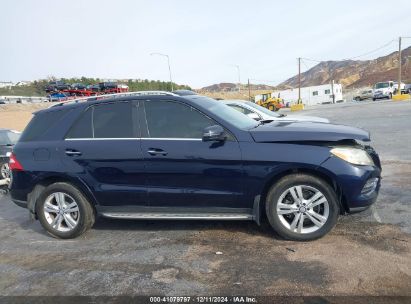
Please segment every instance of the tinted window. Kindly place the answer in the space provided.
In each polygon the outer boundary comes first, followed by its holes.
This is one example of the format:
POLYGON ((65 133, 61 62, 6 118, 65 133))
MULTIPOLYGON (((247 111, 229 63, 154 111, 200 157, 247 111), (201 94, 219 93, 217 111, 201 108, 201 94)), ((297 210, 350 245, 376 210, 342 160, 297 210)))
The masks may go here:
POLYGON ((244 103, 248 104, 247 105, 258 110, 259 111, 267 115, 275 117, 281 117, 281 115, 266 108, 258 105, 252 102, 248 101, 244 103))
POLYGON ((254 113, 254 112, 250 110, 237 105, 231 104, 229 106, 238 111, 242 113, 247 115, 248 114, 254 113))
POLYGON ((130 138, 134 137, 132 118, 131 103, 120 102, 119 103, 103 104, 94 106, 88 109, 74 125, 68 133, 67 138, 130 138))
POLYGON ((32 119, 28 125, 25 129, 19 141, 34 141, 39 139, 42 135, 46 133, 46 131, 53 128, 56 124, 69 110, 65 109, 67 110, 62 110, 42 112, 37 113, 32 119))
POLYGON ((131 104, 127 102, 122 102, 120 103, 116 103, 99 105, 94 107, 93 118, 94 134, 94 138, 129 138, 133 137, 133 128, 131 108, 131 104))
POLYGON ((202 138, 204 128, 217 124, 209 118, 195 109, 189 106, 174 102, 160 101, 145 102, 145 107, 148 130, 149 137, 154 138, 202 138))
POLYGON ((92 127, 92 116, 93 108, 89 108, 80 118, 80 119, 76 121, 72 128, 70 130, 66 138, 93 138, 92 127))

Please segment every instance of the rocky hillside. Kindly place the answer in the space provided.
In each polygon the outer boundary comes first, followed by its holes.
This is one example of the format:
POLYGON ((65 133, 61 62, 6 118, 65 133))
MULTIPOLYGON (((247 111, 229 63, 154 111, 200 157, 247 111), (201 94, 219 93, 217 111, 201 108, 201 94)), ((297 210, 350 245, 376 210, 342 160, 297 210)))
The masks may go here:
MULTIPOLYGON (((220 84, 215 84, 205 87, 202 88, 198 91, 207 92, 227 92, 234 91, 238 90, 238 84, 234 83, 218 83, 220 84)), ((250 89, 253 90, 272 90, 275 88, 274 87, 262 84, 250 84, 250 89)), ((248 86, 245 84, 241 84, 241 90, 248 90, 248 86)))
MULTIPOLYGON (((308 86, 319 85, 329 83, 333 80, 342 84, 347 88, 354 88, 370 86, 379 81, 396 80, 398 77, 398 52, 394 52, 386 56, 383 56, 373 60, 357 60, 329 61, 321 62, 307 71, 301 74, 301 83, 303 87, 308 86)), ((411 83, 411 47, 402 51, 401 61, 402 65, 402 78, 404 82, 411 83)), ((285 87, 287 86, 298 87, 298 75, 297 75, 280 84, 279 87, 285 87)))

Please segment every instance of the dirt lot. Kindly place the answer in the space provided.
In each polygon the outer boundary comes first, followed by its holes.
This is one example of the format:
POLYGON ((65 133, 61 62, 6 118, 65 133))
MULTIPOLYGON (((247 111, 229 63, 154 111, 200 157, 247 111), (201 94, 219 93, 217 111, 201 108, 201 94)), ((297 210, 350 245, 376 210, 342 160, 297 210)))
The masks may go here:
MULTIPOLYGON (((411 296, 411 225, 410 220, 411 186, 411 135, 411 103, 399 103, 379 102, 370 103, 316 107, 300 114, 324 116, 341 123, 360 125, 372 132, 374 145, 380 153, 383 161, 383 184, 379 200, 372 209, 358 215, 341 217, 335 229, 328 235, 320 240, 308 243, 299 243, 280 240, 266 227, 247 222, 176 222, 126 221, 99 219, 93 229, 81 238, 65 241, 53 239, 44 232, 39 223, 29 219, 27 211, 12 204, 6 196, 0 199, 0 295, 151 295, 155 294, 178 295, 235 295, 242 294, 265 295, 396 295, 411 296)), ((1 126, 5 123, 0 115, 1 126)))
POLYGON ((49 107, 52 104, 48 103, 39 103, 37 104, 14 104, 0 105, 0 128, 5 128, 17 130, 21 132, 30 120, 32 116, 32 113, 41 109, 49 107))

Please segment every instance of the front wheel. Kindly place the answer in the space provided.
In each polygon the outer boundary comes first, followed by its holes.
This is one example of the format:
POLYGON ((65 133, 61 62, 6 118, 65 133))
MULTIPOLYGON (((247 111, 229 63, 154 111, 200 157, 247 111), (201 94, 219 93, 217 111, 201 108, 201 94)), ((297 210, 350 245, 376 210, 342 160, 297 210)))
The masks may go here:
POLYGON ((0 161, 0 180, 3 179, 11 178, 10 177, 10 171, 9 166, 7 162, 4 162, 4 163, 0 161))
POLYGON ((46 187, 40 196, 36 204, 36 213, 39 220, 42 225, 49 233, 55 237, 65 239, 74 238, 82 234, 93 226, 95 220, 94 211, 91 205, 81 192, 76 188, 70 184, 61 182, 52 184, 46 187))
POLYGON ((286 239, 298 241, 308 241, 317 239, 328 233, 335 225, 337 221, 339 212, 339 204, 334 190, 324 180, 310 175, 302 174, 293 174, 285 177, 272 186, 267 196, 266 205, 266 211, 268 219, 273 229, 282 237, 286 239))

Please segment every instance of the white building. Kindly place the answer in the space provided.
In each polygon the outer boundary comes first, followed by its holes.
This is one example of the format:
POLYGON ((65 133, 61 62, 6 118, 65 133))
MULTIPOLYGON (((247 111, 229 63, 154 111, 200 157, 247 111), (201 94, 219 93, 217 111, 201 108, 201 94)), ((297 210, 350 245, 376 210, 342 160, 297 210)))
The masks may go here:
MULTIPOLYGON (((333 102, 332 89, 333 88, 335 98, 335 102, 343 102, 342 88, 342 84, 326 84, 317 86, 303 87, 301 89, 301 95, 302 103, 308 105, 331 103, 333 102)), ((273 97, 279 97, 283 99, 285 104, 289 103, 290 105, 298 103, 298 87, 293 89, 284 90, 278 91, 274 91, 272 94, 273 97)), ((258 100, 260 96, 256 95, 256 100, 258 100)))
POLYGON ((8 88, 10 89, 14 84, 11 82, 0 81, 0 88, 8 88))

